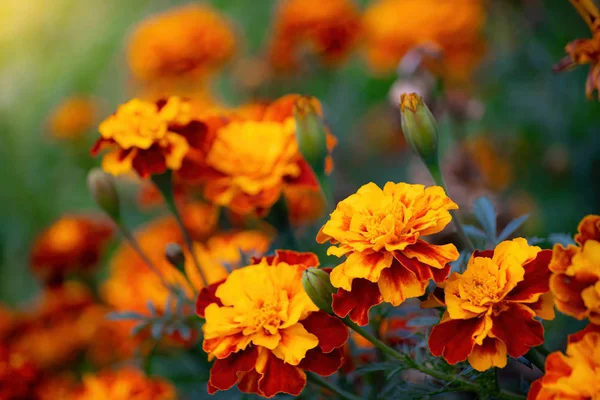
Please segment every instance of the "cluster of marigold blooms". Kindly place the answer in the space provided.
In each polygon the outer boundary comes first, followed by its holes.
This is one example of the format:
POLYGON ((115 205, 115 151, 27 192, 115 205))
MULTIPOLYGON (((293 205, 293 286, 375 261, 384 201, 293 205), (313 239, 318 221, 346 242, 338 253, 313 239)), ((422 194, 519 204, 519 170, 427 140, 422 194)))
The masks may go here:
MULTIPOLYGON (((325 213, 328 203, 321 184, 334 165, 330 155, 337 141, 325 128, 318 142, 302 141, 299 123, 320 120, 322 113, 319 100, 294 94, 233 108, 217 103, 208 87, 209 79, 232 57, 238 43, 232 24, 207 6, 189 5, 142 21, 130 37, 128 59, 139 96, 125 103, 101 123, 92 154, 102 156, 102 168, 111 175, 136 175, 145 182, 139 201, 147 209, 163 203, 162 193, 150 184, 156 177, 169 175, 177 209, 193 243, 190 249, 176 217, 164 215, 137 229, 134 235, 138 248, 124 241, 109 259, 109 277, 96 288, 82 284, 97 265, 116 226, 91 215, 64 216, 39 237, 32 252, 32 268, 44 286, 41 303, 26 312, 7 310, 2 314, 0 363, 1 398, 66 398, 87 399, 126 398, 134 392, 142 399, 175 399, 174 386, 122 363, 148 351, 149 332, 128 335, 132 322, 104 320, 106 311, 128 311, 147 315, 149 301, 163 314, 172 285, 182 288, 203 321, 202 334, 194 331, 190 339, 174 334, 165 338, 168 346, 192 346, 202 335, 202 347, 213 362, 207 389, 211 393, 237 386, 240 391, 270 397, 282 392, 298 396, 307 384, 307 373, 329 376, 353 363, 348 350, 349 326, 369 325, 370 309, 385 302, 397 307, 409 299, 422 298, 432 280, 437 286, 421 306, 445 308, 441 321, 431 329, 428 342, 431 353, 453 364, 466 361, 477 371, 506 366, 508 357, 518 358, 545 341, 541 319, 554 319, 554 306, 566 314, 591 321, 586 329, 570 337, 567 352, 548 355, 545 376, 531 385, 530 399, 592 398, 600 393, 600 388, 586 383, 599 381, 600 337, 600 216, 588 216, 581 222, 574 246, 542 250, 522 238, 501 242, 494 250, 474 251, 464 272, 449 271, 460 253, 453 244, 433 245, 424 239, 440 232, 452 221, 451 211, 458 208, 441 187, 389 182, 382 188, 371 182, 337 204, 315 239, 320 243, 331 243, 327 253, 343 260, 332 268, 323 269, 334 292, 324 308, 302 282, 321 263, 315 254, 283 249, 270 251, 279 233, 262 219, 284 199, 292 227, 315 222, 325 213), (185 266, 177 268, 165 258, 165 247, 172 242, 184 247, 185 266), (69 373, 83 358, 97 370, 80 381, 69 373), (228 220, 229 229, 219 227, 221 218, 228 220)), ((407 51, 419 45, 446 53, 443 63, 432 57, 429 67, 442 75, 460 73, 461 80, 476 66, 484 46, 480 34, 485 14, 480 1, 456 0, 446 5, 424 0, 378 0, 361 14, 350 0, 335 0, 307 6, 305 1, 281 1, 266 54, 274 71, 298 69, 305 49, 329 64, 341 62, 355 49, 363 49, 374 70, 392 70, 407 51)), ((57 117, 52 122, 53 131, 76 135, 93 117, 89 107, 79 122, 57 117)), ((387 333, 406 326, 406 320, 390 319, 381 324, 381 335, 392 346, 398 338, 387 333)), ((366 345, 356 334, 352 341, 366 345)), ((73 101, 71 110, 82 106, 73 101)))

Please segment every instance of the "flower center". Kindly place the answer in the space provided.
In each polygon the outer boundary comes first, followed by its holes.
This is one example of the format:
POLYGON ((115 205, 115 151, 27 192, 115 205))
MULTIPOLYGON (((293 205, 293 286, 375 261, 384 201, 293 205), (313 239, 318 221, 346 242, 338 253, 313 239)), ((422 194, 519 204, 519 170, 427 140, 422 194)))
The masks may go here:
POLYGON ((281 324, 285 318, 286 311, 288 302, 286 293, 283 290, 276 299, 277 296, 273 296, 266 299, 261 299, 257 301, 256 306, 248 315, 247 324, 249 330, 256 332, 264 329, 267 333, 272 335, 277 333, 281 324))
POLYGON ((468 298, 470 302, 478 306, 482 306, 497 303, 500 299, 500 294, 498 290, 498 282, 496 277, 492 275, 479 273, 473 275, 470 279, 463 281, 460 286, 461 293, 463 298, 468 298))

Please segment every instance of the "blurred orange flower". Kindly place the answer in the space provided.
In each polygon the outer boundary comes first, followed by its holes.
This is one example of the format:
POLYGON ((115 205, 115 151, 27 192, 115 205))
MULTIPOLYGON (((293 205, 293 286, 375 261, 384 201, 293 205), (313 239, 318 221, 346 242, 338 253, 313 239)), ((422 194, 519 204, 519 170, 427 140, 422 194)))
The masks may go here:
MULTIPOLYGON (((206 167, 202 179, 204 183, 204 194, 207 199, 217 204, 229 207, 234 212, 242 215, 255 213, 259 215, 265 214, 279 198, 286 186, 293 186, 317 188, 318 183, 313 172, 301 155, 296 138, 293 108, 300 95, 287 95, 266 106, 259 106, 246 111, 244 116, 232 116, 230 121, 218 129, 208 146, 206 157, 206 167)), ((335 137, 328 135, 328 150, 332 150, 336 143, 335 137)), ((328 171, 332 170, 332 162, 329 156, 327 161, 328 171)), ((314 106, 320 111, 320 103, 314 106)))
POLYGON ((544 342, 544 330, 541 323, 535 318, 554 319, 552 296, 549 292, 550 272, 548 266, 551 256, 551 251, 528 245, 525 239, 520 238, 502 242, 492 251, 475 252, 469 261, 466 271, 462 274, 453 273, 444 284, 444 301, 447 309, 440 323, 433 328, 429 337, 429 347, 433 355, 442 356, 451 364, 468 360, 472 367, 480 372, 495 366, 502 368, 507 364, 507 354, 515 358, 522 356, 532 347, 540 345, 544 342))
POLYGON ((175 388, 172 384, 165 380, 158 378, 151 378, 147 377, 139 370, 132 368, 125 368, 115 371, 108 370, 102 371, 95 375, 87 375, 83 377, 83 387, 80 393, 75 396, 75 400, 175 400, 177 396, 175 388))
POLYGON ((324 215, 326 205, 325 200, 320 188, 302 187, 288 186, 284 188, 283 193, 286 199, 289 220, 293 226, 297 226, 314 222, 324 215))
POLYGON ((600 12, 592 0, 571 0, 571 2, 584 20, 588 25, 592 34, 592 38, 588 39, 577 39, 566 45, 565 50, 568 55, 559 62, 553 69, 558 72, 570 69, 576 67, 577 65, 590 64, 590 69, 586 83, 586 96, 591 100, 595 91, 600 93, 600 12))
POLYGON ((0 344, 0 399, 5 400, 28 400, 34 397, 34 388, 39 379, 40 372, 36 366, 22 354, 16 351, 10 350, 0 344))
POLYGON ((553 273, 550 279, 550 289, 554 295, 557 308, 562 312, 580 320, 586 318, 595 324, 600 324, 600 271, 598 267, 600 263, 600 215, 588 215, 580 223, 578 227, 578 233, 575 237, 576 245, 568 245, 566 249, 560 244, 554 244, 552 260, 550 264, 550 269, 553 273))
POLYGON ((339 289, 333 300, 333 311, 342 318, 347 315, 360 325, 368 324, 368 312, 371 307, 385 301, 397 306, 408 298, 417 297, 423 294, 430 279, 440 283, 446 278, 450 270, 449 262, 456 260, 459 254, 454 244, 434 245, 427 243, 421 237, 441 232, 451 220, 450 211, 459 207, 447 197, 443 189, 437 186, 426 188, 422 185, 388 182, 382 191, 374 182, 364 185, 355 193, 339 203, 330 218, 317 235, 317 241, 322 244, 328 241, 334 245, 329 248, 327 254, 339 257, 346 256, 346 260, 331 271, 331 284, 339 289))
POLYGON ((50 132, 53 137, 59 139, 76 139, 91 129, 95 122, 98 113, 97 104, 89 98, 83 97, 71 97, 64 100, 53 112, 49 121, 50 132))
POLYGON ((205 124, 191 119, 189 103, 177 97, 171 97, 167 100, 162 100, 152 103, 138 99, 134 99, 120 106, 115 113, 102 122, 99 127, 101 138, 96 142, 91 151, 92 155, 96 155, 107 148, 112 150, 103 156, 102 167, 105 171, 115 175, 129 172, 133 169, 143 178, 156 174, 164 173, 167 169, 176 170, 182 169, 182 164, 187 153, 199 140, 205 133, 207 128, 205 124))
POLYGON ((360 18, 358 9, 352 0, 331 0, 324 2, 317 0, 281 0, 275 16, 275 23, 269 47, 269 61, 274 68, 281 70, 291 70, 297 68, 301 52, 307 50, 321 58, 326 64, 334 64, 343 60, 356 44, 360 34, 360 18))
POLYGON ((366 9, 363 20, 367 60, 374 70, 380 72, 393 71, 406 53, 412 49, 420 47, 441 53, 441 59, 430 58, 427 63, 433 71, 445 77, 455 80, 468 79, 479 62, 485 45, 482 36, 482 30, 485 20, 485 10, 482 0, 450 0, 442 2, 435 0, 377 0, 366 9))
POLYGON ((348 330, 341 321, 319 310, 305 292, 301 282, 302 273, 306 268, 318 266, 319 262, 315 254, 278 250, 277 255, 255 260, 255 264, 233 271, 224 282, 213 285, 199 294, 197 313, 206 319, 203 329, 204 335, 203 350, 216 360, 211 369, 208 387, 209 393, 228 389, 237 384, 240 391, 247 393, 254 393, 270 398, 280 392, 298 396, 306 384, 306 370, 325 376, 335 373, 342 364, 342 348, 348 337, 348 330))
POLYGON ((546 358, 545 373, 543 377, 532 383, 527 400, 551 400, 555 399, 582 400, 596 399, 600 397, 600 326, 591 324, 586 329, 570 336, 566 351, 566 355, 559 352, 552 353, 546 358))
POLYGON ((45 282, 54 283, 63 280, 66 275, 77 272, 87 272, 96 267, 107 243, 112 237, 114 230, 113 224, 104 218, 88 215, 65 215, 40 234, 36 239, 31 252, 31 264, 34 273, 45 282))
POLYGON ((191 4, 170 10, 147 19, 138 25, 132 34, 128 48, 128 62, 134 77, 141 81, 156 81, 183 78, 195 80, 202 79, 219 68, 233 55, 235 48, 235 37, 231 25, 225 18, 210 7, 205 5, 191 5, 191 4))

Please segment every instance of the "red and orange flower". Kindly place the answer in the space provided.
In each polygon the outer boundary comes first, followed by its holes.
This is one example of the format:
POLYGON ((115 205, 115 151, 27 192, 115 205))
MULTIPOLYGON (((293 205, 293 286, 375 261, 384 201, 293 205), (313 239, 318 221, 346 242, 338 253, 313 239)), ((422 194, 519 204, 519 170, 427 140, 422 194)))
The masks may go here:
POLYGON ((423 295, 430 279, 440 283, 448 276, 450 269, 449 262, 456 260, 459 254, 454 244, 433 245, 424 241, 422 237, 440 232, 451 220, 450 211, 459 207, 447 197, 443 189, 437 186, 426 188, 422 185, 388 182, 382 191, 375 183, 366 184, 354 194, 339 203, 328 222, 322 227, 317 237, 319 243, 330 242, 335 245, 328 248, 328 254, 348 258, 331 272, 331 283, 340 290, 333 297, 333 311, 342 318, 347 315, 361 326, 367 324, 369 308, 384 301, 397 306, 408 298, 417 297, 423 295))
POLYGON ((557 400, 561 399, 576 400, 594 400, 600 398, 600 326, 591 324, 586 329, 570 336, 565 355, 560 352, 551 353, 546 359, 545 370, 545 376, 532 383, 528 396, 528 400, 557 400))
POLYGON ((134 77, 143 82, 153 82, 177 79, 194 80, 201 80, 220 68, 233 54, 235 50, 235 35, 229 22, 220 14, 208 6, 190 4, 154 16, 142 22, 134 31, 129 42, 128 53, 128 62, 134 77))
MULTIPOLYGON (((204 183, 204 197, 216 204, 228 207, 234 212, 242 215, 266 213, 280 197, 284 188, 289 186, 318 188, 318 182, 312 170, 302 156, 296 138, 296 126, 293 114, 293 108, 300 95, 287 95, 266 106, 252 108, 252 112, 231 116, 229 122, 217 129, 213 137, 206 144, 205 170, 199 179, 204 183)), ((335 137, 328 135, 328 150, 332 150, 336 143, 335 137)), ((331 172, 332 162, 329 156, 326 169, 331 172)), ((315 107, 320 111, 320 105, 316 101, 315 107)))
POLYGON ((280 392, 298 396, 306 384, 306 370, 325 376, 335 373, 342 364, 342 348, 348 337, 348 330, 341 321, 321 311, 312 302, 302 286, 301 277, 305 268, 318 266, 319 262, 315 254, 278 250, 277 255, 255 260, 255 264, 233 271, 224 282, 213 285, 199 295, 197 305, 197 314, 206 319, 203 329, 204 335, 203 349, 216 360, 211 370, 208 387, 210 393, 231 388, 236 384, 242 392, 258 394, 270 398, 280 392))
POLYGON ((162 379, 146 377, 141 371, 133 368, 126 368, 116 371, 106 370, 94 375, 86 375, 83 379, 83 386, 79 394, 75 395, 75 400, 103 400, 107 399, 116 400, 175 400, 177 396, 175 388, 171 383, 162 379))
POLYGON ((551 251, 528 245, 525 239, 519 238, 502 242, 492 251, 475 252, 469 261, 466 271, 462 274, 453 273, 444 284, 443 300, 447 308, 440 323, 433 327, 429 339, 429 347, 433 355, 444 357, 448 363, 453 364, 467 360, 475 370, 483 371, 495 366, 504 367, 507 362, 507 354, 513 357, 521 357, 532 347, 540 345, 544 342, 544 330, 542 324, 535 318, 554 319, 552 296, 549 292, 550 271, 548 267, 551 256, 551 251))
POLYGON ((588 215, 580 222, 575 240, 578 246, 570 245, 565 248, 560 244, 554 245, 552 260, 549 267, 553 274, 550 280, 550 289, 554 295, 557 308, 562 312, 578 319, 588 318, 593 324, 600 324, 600 215, 588 215))
POLYGON ((59 139, 69 140, 78 138, 92 128, 97 117, 98 107, 94 101, 85 97, 75 96, 66 99, 55 109, 50 117, 49 126, 52 137, 59 139))
POLYGON ((31 264, 34 273, 45 282, 54 283, 62 281, 66 275, 78 272, 88 272, 97 265, 104 249, 114 232, 114 228, 111 222, 103 218, 89 215, 66 215, 54 223, 37 237, 31 253, 31 264))
POLYGON ((357 43, 360 33, 360 18, 358 9, 352 0, 331 0, 324 2, 317 0, 285 0, 280 2, 275 18, 275 24, 269 49, 269 61, 274 68, 280 70, 292 70, 298 68, 300 54, 301 50, 307 50, 321 58, 327 64, 334 64, 343 60, 357 43))
POLYGON ((166 100, 161 100, 155 103, 134 99, 120 106, 115 113, 100 124, 99 129, 101 137, 91 150, 92 155, 96 155, 106 148, 112 150, 103 156, 102 167, 106 172, 117 175, 135 170, 141 177, 145 178, 154 174, 161 174, 168 169, 177 171, 181 169, 185 157, 201 140, 207 129, 205 124, 191 119, 189 103, 177 97, 171 97, 166 100))

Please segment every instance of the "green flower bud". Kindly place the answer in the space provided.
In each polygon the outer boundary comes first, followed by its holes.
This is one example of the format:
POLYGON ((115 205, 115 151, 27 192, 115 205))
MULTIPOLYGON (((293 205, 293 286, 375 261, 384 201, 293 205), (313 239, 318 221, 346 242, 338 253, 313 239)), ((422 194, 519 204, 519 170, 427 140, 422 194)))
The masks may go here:
POLYGON ((99 207, 117 222, 120 221, 120 203, 115 181, 114 177, 98 168, 94 168, 89 172, 87 177, 88 189, 92 197, 99 207))
POLYGON ((185 271, 185 254, 180 244, 174 243, 169 243, 165 248, 165 257, 169 263, 179 270, 183 272, 185 271))
POLYGON ((323 175, 325 171, 325 162, 328 152, 326 138, 327 134, 323 122, 322 118, 317 111, 319 105, 317 100, 313 97, 303 96, 296 101, 294 108, 294 115, 296 123, 296 135, 299 148, 304 158, 311 167, 316 175, 323 175))
POLYGON ((437 123, 433 115, 420 96, 415 93, 409 94, 405 93, 401 95, 401 101, 400 105, 402 130, 407 141, 413 149, 422 159, 428 166, 438 161, 438 142, 437 123))
POLYGON ((327 272, 317 268, 308 268, 303 272, 302 281, 303 286, 306 292, 313 302, 319 309, 333 315, 331 304, 332 304, 332 295, 337 292, 337 289, 331 284, 329 275, 327 272))

